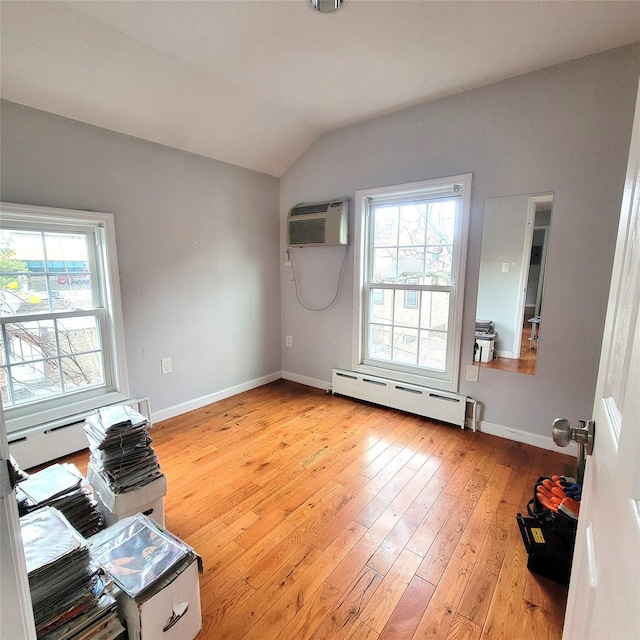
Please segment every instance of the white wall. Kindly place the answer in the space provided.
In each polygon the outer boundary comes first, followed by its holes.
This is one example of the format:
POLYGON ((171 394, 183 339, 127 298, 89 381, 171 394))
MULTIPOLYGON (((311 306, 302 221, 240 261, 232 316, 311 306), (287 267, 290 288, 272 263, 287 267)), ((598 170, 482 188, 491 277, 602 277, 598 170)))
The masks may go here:
MULTIPOLYGON (((636 45, 602 53, 391 114, 325 134, 281 178, 280 206, 283 223, 289 207, 296 203, 353 195, 356 190, 473 172, 473 187, 463 327, 462 364, 471 363, 484 198, 530 193, 555 192, 545 296, 545 323, 535 376, 481 369, 479 383, 461 381, 459 390, 483 402, 485 422, 533 434, 534 439, 549 436, 553 417, 565 415, 574 422, 591 414, 606 304, 640 65, 640 49, 636 45)), ((311 313, 296 304, 289 268, 281 262, 282 302, 282 333, 293 335, 294 347, 283 349, 283 369, 290 378, 329 383, 331 367, 351 367, 353 265, 351 254, 343 290, 337 305, 329 312, 311 313)), ((341 257, 340 249, 302 249, 300 271, 312 290, 311 302, 326 299, 341 257)), ((286 246, 281 232, 281 251, 286 246)))
POLYGON ((280 375, 280 315, 278 182, 276 178, 73 121, 11 103, 2 102, 1 198, 5 201, 38 205, 112 212, 115 218, 130 386, 132 396, 150 396, 153 412, 162 417, 190 408, 227 390, 280 375), (169 356, 173 358, 173 374, 161 376, 159 359, 169 356))
MULTIPOLYGON (((201 399, 276 375, 281 368, 297 380, 329 384, 331 367, 351 367, 353 268, 351 252, 338 304, 329 311, 315 313, 304 310, 295 300, 290 268, 284 266, 284 221, 289 207, 298 202, 354 195, 355 190, 473 172, 473 190, 461 364, 471 363, 484 198, 549 191, 555 194, 545 298, 545 328, 535 377, 482 369, 479 384, 461 381, 459 389, 485 403, 484 421, 547 437, 553 417, 588 418, 591 409, 640 61, 639 47, 627 47, 558 66, 364 122, 322 136, 280 180, 279 220, 277 179, 9 103, 2 103, 1 197, 5 201, 111 212, 115 213, 131 390, 134 395, 150 395, 155 412, 187 409, 201 399), (174 374, 160 376, 160 357, 173 357, 174 374), (293 347, 279 349, 283 335, 293 335, 293 347)), ((334 294, 344 249, 335 247, 295 251, 302 297, 310 306, 324 306, 334 294)))

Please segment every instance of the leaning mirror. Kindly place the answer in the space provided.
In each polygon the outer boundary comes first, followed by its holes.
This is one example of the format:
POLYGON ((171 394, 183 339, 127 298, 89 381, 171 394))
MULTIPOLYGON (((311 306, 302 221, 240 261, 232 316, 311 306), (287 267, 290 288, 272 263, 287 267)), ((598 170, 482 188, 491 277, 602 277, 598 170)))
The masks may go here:
POLYGON ((553 199, 553 193, 543 193, 492 198, 485 200, 481 256, 479 275, 474 350, 474 363, 480 366, 528 374, 535 374, 538 351, 543 332, 543 299, 545 272, 553 199))

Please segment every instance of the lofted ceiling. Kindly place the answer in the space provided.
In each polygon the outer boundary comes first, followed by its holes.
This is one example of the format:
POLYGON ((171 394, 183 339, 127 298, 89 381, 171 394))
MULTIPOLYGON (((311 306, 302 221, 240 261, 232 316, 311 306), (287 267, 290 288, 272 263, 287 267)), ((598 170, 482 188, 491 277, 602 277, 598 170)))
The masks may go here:
POLYGON ((1 9, 1 95, 4 99, 116 131, 280 177, 320 134, 355 122, 548 66, 640 40, 640 4, 635 0, 460 1, 452 0, 347 0, 342 10, 326 16, 309 9, 308 0, 38 1, 3 1, 1 9))

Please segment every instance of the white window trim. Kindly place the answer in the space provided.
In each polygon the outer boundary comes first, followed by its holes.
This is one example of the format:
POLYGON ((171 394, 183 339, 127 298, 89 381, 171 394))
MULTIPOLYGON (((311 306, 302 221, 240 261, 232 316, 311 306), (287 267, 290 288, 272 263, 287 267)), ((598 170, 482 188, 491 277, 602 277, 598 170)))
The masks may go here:
POLYGON ((108 364, 113 376, 107 389, 101 387, 76 394, 61 395, 59 405, 40 409, 35 405, 20 405, 4 409, 7 432, 13 433, 36 426, 52 423, 63 424, 66 419, 112 403, 120 402, 129 398, 129 388, 125 348, 125 340, 116 245, 115 227, 113 214, 8 203, 2 202, 0 206, 0 216, 3 222, 25 225, 31 222, 41 224, 44 217, 52 223, 69 227, 87 225, 98 227, 101 238, 97 251, 101 253, 100 269, 104 265, 104 273, 100 273, 99 282, 111 320, 107 334, 107 342, 103 355, 106 370, 108 364))
POLYGON ((356 191, 355 196, 354 263, 352 369, 359 372, 393 379, 409 383, 451 391, 457 391, 459 387, 460 361, 462 334, 462 323, 469 219, 470 213, 472 173, 411 183, 356 191), (448 329, 450 334, 448 359, 452 365, 449 372, 442 377, 414 374, 380 366, 363 365, 364 356, 363 337, 366 331, 364 324, 365 318, 362 307, 363 292, 366 275, 366 266, 363 259, 366 254, 367 232, 367 218, 370 199, 378 204, 386 202, 402 201, 415 197, 436 197, 454 192, 454 185, 460 185, 459 193, 461 198, 457 231, 460 249, 455 257, 453 271, 456 275, 456 295, 455 312, 452 318, 452 326, 448 329))

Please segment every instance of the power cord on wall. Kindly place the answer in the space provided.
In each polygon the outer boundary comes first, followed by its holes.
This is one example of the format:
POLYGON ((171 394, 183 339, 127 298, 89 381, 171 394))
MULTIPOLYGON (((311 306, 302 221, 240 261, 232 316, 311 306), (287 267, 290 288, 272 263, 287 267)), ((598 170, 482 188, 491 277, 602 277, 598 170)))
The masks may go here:
POLYGON ((291 249, 286 250, 287 257, 292 267, 294 287, 297 302, 304 308, 310 311, 317 312, 327 310, 332 307, 338 298, 340 292, 349 246, 346 245, 343 259, 340 271, 335 295, 329 304, 320 308, 314 308, 307 305, 302 301, 299 293, 293 253, 291 249))

